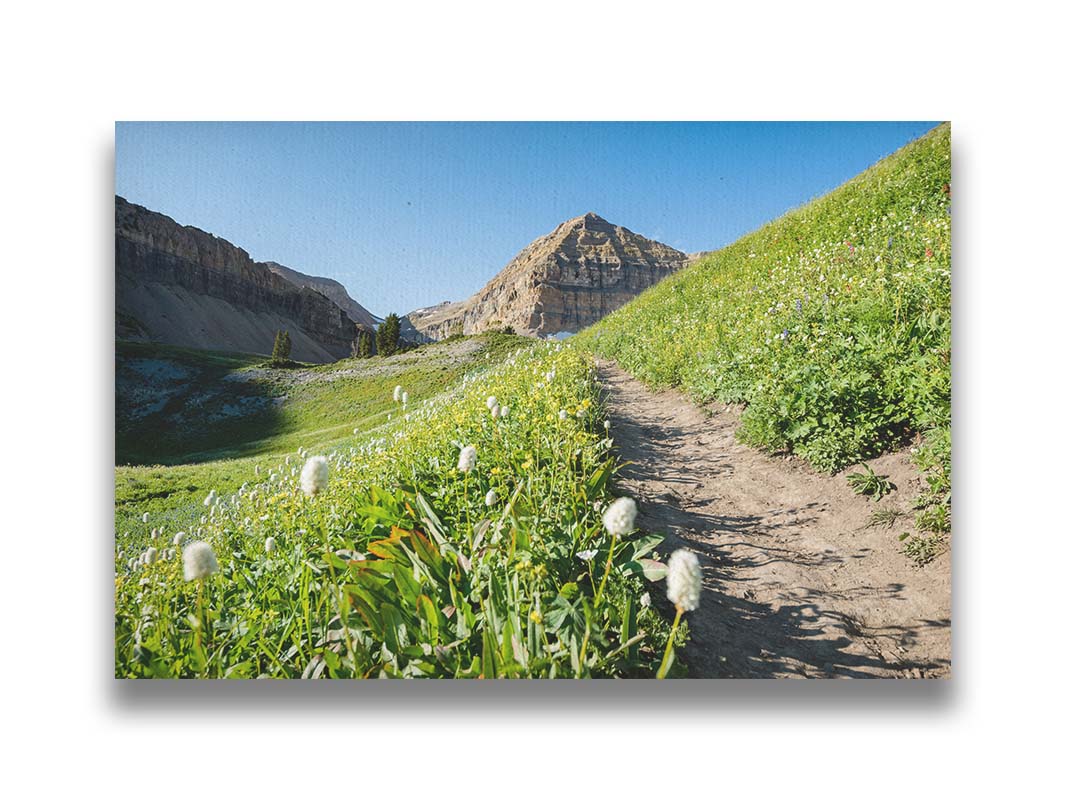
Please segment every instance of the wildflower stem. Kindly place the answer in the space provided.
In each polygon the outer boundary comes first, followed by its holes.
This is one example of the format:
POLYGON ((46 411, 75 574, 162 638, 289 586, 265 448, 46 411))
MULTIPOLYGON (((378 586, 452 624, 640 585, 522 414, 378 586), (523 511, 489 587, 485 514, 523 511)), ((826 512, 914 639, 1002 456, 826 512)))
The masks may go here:
POLYGON ((329 533, 327 528, 323 526, 323 540, 325 551, 325 558, 335 592, 335 601, 338 617, 342 626, 343 634, 349 655, 355 662, 355 655, 348 624, 348 616, 347 609, 342 606, 342 590, 337 578, 331 557, 332 553, 329 543, 329 533))
POLYGON ((578 671, 576 677, 579 678, 583 677, 585 666, 585 661, 587 649, 591 631, 591 627, 589 619, 587 614, 586 619, 586 628, 581 647, 579 659, 578 671))
POLYGON ((464 472, 464 502, 465 514, 467 519, 468 535, 468 545, 473 547, 473 525, 468 492, 469 472, 464 472))
POLYGON ((663 660, 656 676, 657 680, 665 678, 669 670, 672 660, 672 656, 673 644, 678 626, 683 613, 681 606, 676 606, 676 614, 665 650, 663 660))
POLYGON ((200 678, 206 677, 207 658, 203 646, 203 630, 206 624, 204 613, 203 598, 203 587, 204 579, 202 578, 197 581, 197 606, 198 612, 197 616, 200 623, 196 632, 195 639, 195 643, 201 663, 200 678))
POLYGON ((610 572, 613 560, 613 555, 617 539, 615 536, 611 536, 611 541, 609 547, 609 552, 604 574, 602 578, 600 586, 594 598, 594 608, 597 608, 601 602, 607 579, 610 572))

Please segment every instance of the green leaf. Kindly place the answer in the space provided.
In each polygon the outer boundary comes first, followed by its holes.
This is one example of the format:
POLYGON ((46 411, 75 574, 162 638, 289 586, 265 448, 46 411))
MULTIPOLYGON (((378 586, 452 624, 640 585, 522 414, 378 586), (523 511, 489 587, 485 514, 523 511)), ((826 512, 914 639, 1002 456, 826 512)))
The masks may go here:
POLYGON ((635 561, 629 561, 622 564, 619 568, 622 573, 628 575, 640 575, 649 581, 656 582, 666 577, 667 571, 667 564, 650 559, 640 559, 635 561))
POLYGON ((481 676, 485 678, 491 679, 496 677, 498 664, 496 648, 496 641, 486 626, 482 634, 482 665, 481 676))
POLYGON ((655 549, 660 544, 664 541, 665 536, 660 534, 650 534, 629 542, 628 545, 632 547, 633 551, 630 556, 630 560, 636 560, 655 549))
POLYGON ((436 540, 439 546, 447 540, 446 529, 436 513, 432 506, 422 493, 417 493, 415 499, 416 508, 422 516, 422 520, 428 531, 436 540))
POLYGON ((394 567, 393 574, 397 587, 404 601, 412 606, 416 604, 421 591, 421 587, 419 583, 414 577, 412 570, 404 565, 397 563, 394 567))
POLYGON ((667 564, 650 559, 639 559, 638 562, 641 566, 645 578, 652 582, 656 582, 666 577, 667 573, 667 564))
POLYGON ((419 617, 425 624, 426 634, 430 643, 436 645, 439 641, 439 636, 440 616, 435 605, 433 600, 426 594, 420 594, 416 603, 416 610, 419 617))

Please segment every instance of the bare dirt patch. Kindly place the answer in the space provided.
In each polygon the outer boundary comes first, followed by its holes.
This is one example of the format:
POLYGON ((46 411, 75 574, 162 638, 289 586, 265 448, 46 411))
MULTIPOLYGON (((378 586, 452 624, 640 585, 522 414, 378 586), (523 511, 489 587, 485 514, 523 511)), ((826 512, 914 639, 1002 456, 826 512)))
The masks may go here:
POLYGON ((705 575, 700 609, 688 615, 691 637, 683 657, 693 677, 949 677, 951 666, 950 552, 919 568, 900 552, 897 528, 867 527, 873 509, 885 507, 907 511, 919 490, 919 475, 905 453, 891 454, 869 462, 877 473, 886 474, 898 488, 878 503, 853 493, 846 481, 847 469, 834 477, 816 473, 799 460, 769 455, 737 443, 738 409, 717 406, 700 409, 676 391, 653 392, 613 364, 600 363, 617 454, 626 463, 619 475, 620 490, 638 499, 640 527, 669 534, 662 551, 684 546, 699 554, 705 575))

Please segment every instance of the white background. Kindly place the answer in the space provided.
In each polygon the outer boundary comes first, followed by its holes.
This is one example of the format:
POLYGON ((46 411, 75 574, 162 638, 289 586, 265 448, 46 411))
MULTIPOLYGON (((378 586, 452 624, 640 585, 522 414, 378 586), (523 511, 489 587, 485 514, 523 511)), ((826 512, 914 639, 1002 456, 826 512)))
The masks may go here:
POLYGON ((2 666, 5 785, 12 796, 107 792, 104 796, 213 796, 259 789, 263 796, 602 796, 608 792, 649 796, 945 797, 976 790, 1022 797, 1063 791, 1057 776, 1063 751, 1063 392, 1067 297, 1064 293, 1064 163, 1062 27, 1042 3, 860 3, 558 2, 314 3, 140 2, 22 3, 5 7, 0 49, 3 87, 3 365, 2 666), (948 683, 892 682, 443 685, 162 684, 132 687, 112 681, 111 616, 113 122, 118 119, 951 119, 954 124, 954 677, 948 683))

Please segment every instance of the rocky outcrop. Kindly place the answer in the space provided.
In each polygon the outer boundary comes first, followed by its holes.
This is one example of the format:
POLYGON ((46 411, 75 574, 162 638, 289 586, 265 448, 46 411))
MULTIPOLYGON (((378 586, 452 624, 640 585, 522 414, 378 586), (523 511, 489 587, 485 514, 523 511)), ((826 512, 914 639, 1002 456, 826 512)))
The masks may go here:
POLYGON ((298 287, 306 287, 314 290, 327 297, 338 306, 355 322, 368 328, 372 328, 380 321, 351 297, 345 287, 336 280, 322 277, 308 275, 275 262, 268 261, 263 263, 273 272, 279 275, 298 287))
POLYGON ((466 300, 411 312, 407 316, 413 326, 431 339, 441 339, 455 333, 476 333, 510 326, 519 334, 542 336, 575 332, 601 319, 668 275, 686 265, 686 254, 611 223, 591 212, 561 224, 553 232, 532 242, 477 294, 466 300))
POLYGON ((359 326, 341 307, 319 291, 295 285, 263 264, 253 261, 245 250, 200 229, 179 225, 173 219, 116 197, 116 335, 190 347, 270 354, 276 330, 289 329, 292 342, 291 356, 300 361, 325 362, 348 356, 359 326))

